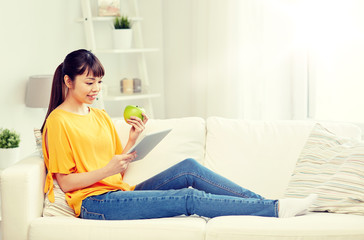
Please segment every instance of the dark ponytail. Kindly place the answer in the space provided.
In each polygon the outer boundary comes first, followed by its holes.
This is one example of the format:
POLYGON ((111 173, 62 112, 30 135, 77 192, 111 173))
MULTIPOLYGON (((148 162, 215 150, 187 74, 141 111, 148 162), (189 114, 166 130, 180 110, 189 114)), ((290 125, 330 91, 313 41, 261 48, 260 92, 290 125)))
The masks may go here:
POLYGON ((84 49, 80 49, 72 52, 67 55, 63 63, 58 66, 54 74, 53 80, 50 100, 48 110, 45 119, 41 128, 41 132, 43 132, 46 121, 51 112, 55 109, 61 104, 62 104, 66 97, 66 86, 64 82, 64 76, 68 75, 73 82, 77 75, 83 75, 87 70, 87 75, 91 74, 95 77, 103 77, 105 73, 103 67, 101 63, 95 55, 89 51, 84 49))
POLYGON ((46 120, 51 112, 61 104, 64 100, 65 92, 64 93, 65 89, 63 78, 63 72, 62 67, 63 69, 63 63, 61 63, 57 68, 54 74, 53 79, 51 93, 50 100, 47 113, 45 119, 41 128, 41 132, 43 132, 44 127, 46 120))

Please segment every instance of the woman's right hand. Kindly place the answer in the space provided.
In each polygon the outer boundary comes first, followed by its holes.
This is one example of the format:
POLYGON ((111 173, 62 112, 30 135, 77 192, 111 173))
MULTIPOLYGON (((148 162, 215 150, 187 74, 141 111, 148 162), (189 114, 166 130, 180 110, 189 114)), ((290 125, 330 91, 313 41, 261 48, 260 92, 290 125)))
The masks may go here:
POLYGON ((114 155, 110 161, 106 166, 107 170, 109 176, 115 175, 115 174, 119 173, 123 175, 128 167, 129 163, 135 159, 136 157, 136 152, 133 152, 128 154, 114 155))

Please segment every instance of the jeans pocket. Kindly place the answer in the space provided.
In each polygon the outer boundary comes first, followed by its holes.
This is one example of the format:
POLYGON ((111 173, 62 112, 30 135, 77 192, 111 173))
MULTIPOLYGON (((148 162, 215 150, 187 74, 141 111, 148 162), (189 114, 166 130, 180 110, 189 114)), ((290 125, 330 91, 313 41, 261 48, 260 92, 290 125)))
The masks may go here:
POLYGON ((102 220, 106 220, 104 214, 92 212, 87 211, 87 209, 83 206, 82 205, 81 210, 80 217, 84 219, 102 220))

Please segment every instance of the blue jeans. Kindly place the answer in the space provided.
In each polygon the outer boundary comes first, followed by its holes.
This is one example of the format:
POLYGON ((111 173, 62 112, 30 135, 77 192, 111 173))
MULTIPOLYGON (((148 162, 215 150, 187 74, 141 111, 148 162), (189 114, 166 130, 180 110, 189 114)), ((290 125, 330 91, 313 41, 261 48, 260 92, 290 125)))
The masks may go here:
POLYGON ((151 178, 137 185, 134 191, 113 191, 97 196, 91 196, 83 200, 82 204, 80 217, 87 219, 118 220, 143 219, 169 217, 183 215, 191 215, 195 214, 200 216, 211 217, 230 215, 249 215, 273 217, 278 217, 278 200, 268 200, 236 184, 206 168, 193 159, 186 159, 151 178))

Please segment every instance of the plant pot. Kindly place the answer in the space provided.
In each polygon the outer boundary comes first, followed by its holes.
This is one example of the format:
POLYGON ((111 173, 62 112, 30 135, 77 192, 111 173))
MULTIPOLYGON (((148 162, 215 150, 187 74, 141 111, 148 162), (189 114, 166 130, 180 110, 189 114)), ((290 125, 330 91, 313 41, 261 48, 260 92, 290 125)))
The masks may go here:
POLYGON ((114 47, 116 49, 127 49, 131 48, 132 42, 132 29, 114 29, 113 33, 114 47))
POLYGON ((16 163, 19 159, 19 147, 15 148, 0 148, 0 169, 4 169, 16 163))

